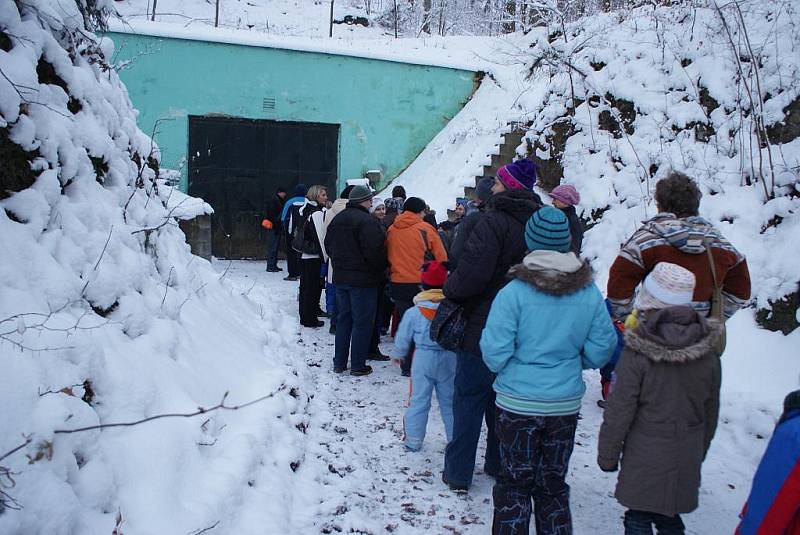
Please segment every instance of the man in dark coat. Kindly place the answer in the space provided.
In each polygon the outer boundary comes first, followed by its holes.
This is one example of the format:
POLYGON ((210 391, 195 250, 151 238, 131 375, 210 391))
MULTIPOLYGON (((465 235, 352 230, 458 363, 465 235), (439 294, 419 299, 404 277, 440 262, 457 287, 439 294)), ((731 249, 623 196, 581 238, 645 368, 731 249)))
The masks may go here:
POLYGON ((267 263, 266 271, 271 272, 279 272, 283 270, 278 265, 278 252, 283 232, 283 227, 281 219, 281 214, 287 193, 283 187, 278 187, 275 194, 267 202, 265 215, 265 219, 269 220, 272 224, 272 228, 268 230, 267 263))
POLYGON ((335 340, 334 373, 342 373, 346 370, 349 354, 351 366, 351 375, 362 376, 372 372, 372 368, 366 364, 376 311, 378 287, 383 284, 388 266, 384 231, 380 222, 369 213, 373 194, 367 186, 355 186, 350 193, 348 206, 331 221, 324 240, 325 248, 333 267, 333 283, 336 287, 337 323, 335 340))
POLYGON ((451 270, 455 270, 459 259, 470 236, 480 218, 485 211, 487 203, 492 194, 491 189, 494 184, 494 178, 485 177, 479 182, 476 188, 476 199, 467 204, 467 213, 455 229, 452 244, 449 251, 449 258, 451 270))
POLYGON ((541 200, 532 190, 536 180, 535 165, 527 159, 500 168, 485 215, 478 221, 467 242, 457 267, 450 276, 444 288, 445 297, 463 305, 466 318, 466 327, 458 356, 455 382, 453 439, 446 446, 443 480, 454 490, 467 490, 472 481, 476 454, 484 413, 488 430, 484 471, 491 476, 499 471, 499 457, 494 427, 494 393, 492 389, 494 377, 482 360, 479 343, 493 299, 507 281, 506 274, 511 266, 521 262, 526 252, 524 233, 525 225, 531 216, 541 205, 541 200))

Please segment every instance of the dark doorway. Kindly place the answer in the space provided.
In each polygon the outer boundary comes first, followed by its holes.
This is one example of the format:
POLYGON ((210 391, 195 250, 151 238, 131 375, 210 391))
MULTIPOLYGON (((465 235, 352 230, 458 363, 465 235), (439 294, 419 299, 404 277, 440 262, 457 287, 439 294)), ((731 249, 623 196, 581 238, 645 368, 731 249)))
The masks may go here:
POLYGON ((190 195, 202 197, 216 210, 212 217, 212 255, 223 258, 265 258, 267 234, 261 226, 267 200, 274 194, 277 187, 282 186, 290 193, 298 183, 327 185, 333 196, 338 176, 338 141, 339 125, 331 124, 290 122, 223 117, 189 116, 189 131, 188 191, 190 195))

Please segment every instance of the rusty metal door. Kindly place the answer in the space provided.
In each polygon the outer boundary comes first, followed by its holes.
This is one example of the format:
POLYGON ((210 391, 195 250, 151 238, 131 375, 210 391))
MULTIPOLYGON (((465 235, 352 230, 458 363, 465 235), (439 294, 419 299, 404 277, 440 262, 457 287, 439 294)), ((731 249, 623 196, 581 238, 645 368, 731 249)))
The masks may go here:
POLYGON ((290 193, 297 184, 322 184, 334 189, 338 176, 338 141, 339 125, 331 124, 274 121, 223 117, 189 116, 189 194, 202 197, 216 210, 212 218, 212 254, 221 258, 265 258, 268 237, 260 224, 265 212, 266 202, 274 194, 277 187, 282 186, 290 193))

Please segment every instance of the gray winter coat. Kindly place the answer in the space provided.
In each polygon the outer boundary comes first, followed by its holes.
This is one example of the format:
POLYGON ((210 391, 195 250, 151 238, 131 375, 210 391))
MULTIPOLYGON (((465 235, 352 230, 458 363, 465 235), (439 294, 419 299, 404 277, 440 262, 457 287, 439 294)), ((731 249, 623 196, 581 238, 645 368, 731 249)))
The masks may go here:
POLYGON ((622 456, 621 468, 615 495, 621 504, 630 509, 657 513, 669 516, 690 512, 697 508, 701 474, 701 466, 717 426, 721 372, 720 358, 713 345, 721 331, 720 326, 699 315, 689 306, 641 312, 638 326, 626 333, 626 347, 615 370, 617 378, 609 398, 599 436, 598 463, 603 470, 613 470, 622 456))

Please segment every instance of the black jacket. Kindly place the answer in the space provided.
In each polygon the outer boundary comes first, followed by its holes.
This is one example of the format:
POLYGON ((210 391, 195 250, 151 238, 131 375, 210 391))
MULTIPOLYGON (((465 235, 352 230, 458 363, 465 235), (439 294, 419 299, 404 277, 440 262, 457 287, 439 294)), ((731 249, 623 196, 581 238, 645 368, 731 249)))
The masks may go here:
POLYGON ((481 205, 477 210, 464 217, 455 229, 454 232, 451 246, 448 253, 451 269, 457 269, 458 262, 464 251, 468 239, 478 222, 483 216, 485 212, 485 206, 481 205))
POLYGON ((267 200, 265 214, 265 218, 271 221, 273 225, 273 229, 276 231, 282 231, 281 213, 283 208, 284 200, 280 198, 277 194, 275 194, 267 200))
POLYGON ((571 237, 570 251, 580 256, 584 232, 584 228, 583 223, 577 214, 574 206, 568 206, 568 207, 561 209, 567 217, 569 224, 570 235, 571 237))
POLYGON ((335 216, 329 225, 324 241, 326 250, 331 260, 333 269, 333 284, 338 285, 349 285, 357 287, 379 287, 385 280, 385 273, 388 265, 384 231, 380 222, 361 206, 348 204, 347 208, 335 216))
POLYGON ((480 356, 479 342, 493 299, 507 281, 507 272, 511 266, 521 262, 526 252, 524 229, 529 218, 542 204, 537 194, 524 190, 512 190, 494 195, 487 204, 487 210, 478 220, 467 241, 456 268, 449 277, 443 290, 446 297, 464 306, 467 322, 461 349, 480 356))

